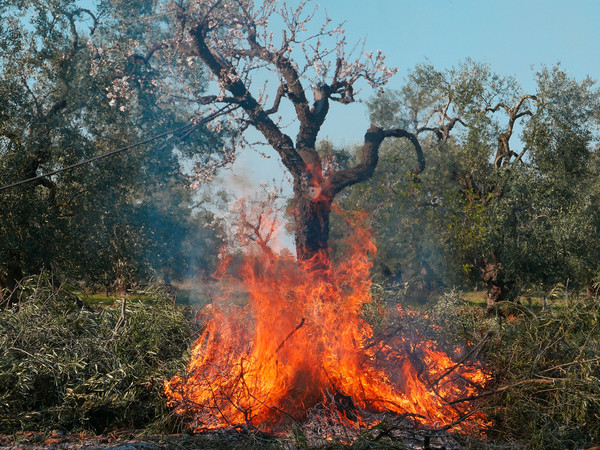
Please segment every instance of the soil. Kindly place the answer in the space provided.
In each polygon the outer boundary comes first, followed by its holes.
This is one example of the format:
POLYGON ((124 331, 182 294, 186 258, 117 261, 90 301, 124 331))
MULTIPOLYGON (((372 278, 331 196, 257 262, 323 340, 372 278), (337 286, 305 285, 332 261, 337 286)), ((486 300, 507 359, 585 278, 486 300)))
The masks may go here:
MULTIPOLYGON (((35 432, 22 432, 12 435, 0 435, 0 449, 29 449, 42 450, 63 449, 68 450, 83 449, 90 450, 97 449, 128 450, 197 449, 224 450, 233 449, 246 450, 251 449, 256 450, 266 448, 273 450, 320 449, 337 450, 350 447, 341 442, 332 440, 323 440, 319 443, 298 443, 291 437, 285 438, 230 430, 197 434, 151 435, 140 435, 133 431, 123 431, 102 435, 93 435, 86 433, 66 434, 57 429, 49 433, 35 432)), ((461 449, 466 447, 450 435, 445 433, 432 435, 426 432, 422 433, 412 431, 411 436, 396 437, 392 440, 375 438, 372 442, 375 446, 370 448, 384 449, 389 448, 426 450, 461 449)))
POLYGON ((143 450, 202 448, 207 448, 205 443, 198 442, 197 438, 188 434, 172 435, 139 435, 129 431, 100 435, 91 435, 87 433, 65 434, 57 429, 49 433, 35 432, 24 432, 13 435, 0 435, 0 449, 7 449, 96 449, 143 450))

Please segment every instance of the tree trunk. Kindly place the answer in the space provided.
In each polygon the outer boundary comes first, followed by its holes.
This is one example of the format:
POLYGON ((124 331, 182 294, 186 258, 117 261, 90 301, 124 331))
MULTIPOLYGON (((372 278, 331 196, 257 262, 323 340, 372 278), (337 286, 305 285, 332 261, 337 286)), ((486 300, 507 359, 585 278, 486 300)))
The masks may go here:
POLYGON ((294 211, 296 252, 298 261, 312 261, 317 269, 320 266, 327 267, 329 263, 328 243, 329 235, 329 218, 331 210, 332 199, 317 188, 308 185, 307 180, 294 183, 294 211))
POLYGON ((422 258, 420 261, 420 275, 423 281, 423 287, 428 293, 435 289, 438 289, 443 286, 443 282, 437 274, 429 264, 426 259, 422 258))
POLYGON ((491 313, 495 310, 497 302, 506 300, 508 292, 507 287, 501 276, 501 264, 496 261, 495 257, 488 258, 490 259, 484 258, 480 270, 482 278, 486 286, 487 292, 486 296, 487 312, 491 313))

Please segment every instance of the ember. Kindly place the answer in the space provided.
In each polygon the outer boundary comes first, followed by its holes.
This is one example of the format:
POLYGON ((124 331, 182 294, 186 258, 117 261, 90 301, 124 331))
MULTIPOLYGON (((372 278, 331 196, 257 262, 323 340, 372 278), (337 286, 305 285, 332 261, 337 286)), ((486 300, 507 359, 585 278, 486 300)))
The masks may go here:
MULTIPOLYGON (((377 251, 366 228, 354 224, 352 236, 347 241, 349 253, 337 263, 330 266, 322 254, 308 261, 299 263, 289 254, 269 254, 256 250, 246 255, 241 274, 249 293, 249 304, 243 307, 233 306, 226 291, 213 305, 211 317, 203 333, 194 344, 187 374, 176 376, 164 385, 170 406, 176 406, 176 412, 191 418, 191 427, 196 431, 238 426, 250 426, 265 431, 278 431, 290 423, 305 420, 310 409, 316 406, 331 413, 339 423, 352 428, 374 425, 371 413, 386 413, 411 418, 417 423, 434 427, 459 426, 464 432, 485 425, 486 419, 482 413, 469 411, 464 403, 452 401, 473 395, 490 378, 481 368, 456 362, 431 341, 410 339, 398 329, 377 338, 368 323, 361 317, 361 306, 371 301, 370 256, 377 251)), ((226 261, 220 271, 224 278, 228 265, 226 261)))

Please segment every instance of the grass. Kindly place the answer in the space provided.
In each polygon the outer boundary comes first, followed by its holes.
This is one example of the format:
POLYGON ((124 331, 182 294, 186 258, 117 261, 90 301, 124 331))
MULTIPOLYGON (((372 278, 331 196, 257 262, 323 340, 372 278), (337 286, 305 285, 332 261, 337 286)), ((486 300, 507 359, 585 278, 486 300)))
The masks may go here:
MULTIPOLYGON (((563 307, 568 304, 567 299, 570 297, 582 297, 584 294, 577 292, 569 292, 564 284, 558 284, 545 295, 538 289, 534 289, 524 292, 515 299, 516 303, 524 305, 531 309, 540 310, 546 307, 563 307)), ((465 291, 458 291, 463 300, 475 306, 486 306, 486 292, 482 290, 467 290, 465 291)))
POLYGON ((463 300, 473 305, 479 306, 486 305, 486 295, 485 291, 475 290, 470 291, 460 291, 460 295, 463 300))
POLYGON ((91 307, 112 306, 116 304, 118 296, 111 296, 103 294, 97 293, 90 294, 82 292, 78 292, 78 296, 89 306, 91 307))

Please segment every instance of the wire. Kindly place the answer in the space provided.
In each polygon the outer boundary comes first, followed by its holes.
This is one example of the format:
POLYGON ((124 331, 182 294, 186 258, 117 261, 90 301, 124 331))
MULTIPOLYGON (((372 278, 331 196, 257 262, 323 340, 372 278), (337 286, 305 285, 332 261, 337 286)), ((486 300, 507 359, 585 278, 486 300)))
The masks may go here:
POLYGON ((116 154, 121 153, 136 147, 178 132, 190 127, 195 127, 195 124, 187 124, 178 128, 167 131, 146 139, 115 150, 65 167, 37 176, 0 187, 0 191, 6 190, 15 187, 25 184, 60 173, 64 171, 70 170, 93 162, 116 154))

